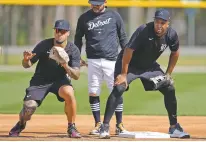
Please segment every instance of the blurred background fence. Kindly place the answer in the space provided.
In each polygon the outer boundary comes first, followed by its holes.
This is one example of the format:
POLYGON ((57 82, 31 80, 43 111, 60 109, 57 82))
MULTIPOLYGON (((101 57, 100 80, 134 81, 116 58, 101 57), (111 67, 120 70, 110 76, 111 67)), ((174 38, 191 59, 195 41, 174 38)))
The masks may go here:
MULTIPOLYGON (((69 38, 69 40, 73 41, 77 22, 79 16, 84 12, 90 8, 87 0, 60 0, 62 1, 46 0, 0 0, 0 44, 3 54, 0 58, 0 64, 8 64, 9 56, 11 54, 19 54, 22 49, 28 48, 32 48, 41 40, 45 38, 49 38, 53 36, 53 32, 52 28, 55 20, 60 19, 66 19, 70 22, 71 26, 71 35, 69 38)), ((138 0, 108 0, 107 3, 108 7, 115 10, 119 12, 123 19, 125 24, 126 31, 129 38, 136 28, 142 24, 153 20, 154 13, 157 8, 166 8, 170 11, 171 15, 171 25, 177 32, 179 36, 180 40, 180 46, 187 48, 197 48, 193 51, 199 50, 202 54, 206 49, 206 39, 205 35, 206 31, 206 22, 205 18, 206 12, 206 1, 189 1, 184 0, 180 1, 176 0, 167 1, 159 0, 150 0, 144 1, 138 0), (203 48, 200 51, 199 48, 203 48)))

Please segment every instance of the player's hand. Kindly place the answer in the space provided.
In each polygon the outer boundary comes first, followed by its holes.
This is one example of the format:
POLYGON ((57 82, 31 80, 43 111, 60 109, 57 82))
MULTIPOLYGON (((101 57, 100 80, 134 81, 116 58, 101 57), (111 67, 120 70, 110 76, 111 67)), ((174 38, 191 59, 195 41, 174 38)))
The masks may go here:
POLYGON ((174 80, 172 78, 170 74, 166 73, 166 79, 169 80, 171 85, 174 84, 174 80))
POLYGON ((25 51, 23 52, 24 60, 27 61, 33 58, 36 54, 37 53, 33 53, 30 51, 25 51))
POLYGON ((64 68, 68 67, 68 64, 66 63, 61 63, 61 66, 64 68))
POLYGON ((81 59, 80 62, 80 66, 83 67, 81 66, 86 66, 87 68, 88 64, 86 63, 87 62, 81 59))
POLYGON ((119 74, 116 78, 115 82, 114 83, 115 87, 116 85, 125 84, 126 89, 128 85, 127 82, 127 74, 119 74))

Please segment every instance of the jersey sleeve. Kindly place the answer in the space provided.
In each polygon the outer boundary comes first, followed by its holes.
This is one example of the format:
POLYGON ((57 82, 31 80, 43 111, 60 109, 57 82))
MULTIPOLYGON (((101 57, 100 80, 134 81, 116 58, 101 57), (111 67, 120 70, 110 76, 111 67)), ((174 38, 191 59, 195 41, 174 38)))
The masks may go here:
POLYGON ((139 48, 140 48, 141 37, 140 39, 141 35, 141 33, 146 26, 147 25, 143 25, 138 28, 137 29, 133 34, 128 43, 126 46, 128 48, 132 48, 130 49, 137 50, 139 48))
POLYGON ((43 45, 43 41, 42 41, 36 45, 32 52, 33 53, 37 54, 31 59, 30 60, 32 64, 36 63, 40 58, 40 56, 42 52, 43 45))
POLYGON ((170 50, 175 52, 176 51, 179 49, 179 39, 177 34, 176 31, 172 30, 170 34, 169 41, 169 46, 170 50))
POLYGON ((80 51, 81 54, 82 44, 83 46, 82 38, 84 35, 84 26, 83 15, 81 15, 78 20, 76 30, 74 41, 74 43, 78 48, 80 51))
POLYGON ((67 64, 71 67, 75 67, 80 68, 80 52, 78 48, 75 44, 70 45, 72 46, 72 48, 71 52, 72 52, 69 57, 70 59, 69 63, 67 64))
POLYGON ((115 12, 115 15, 117 23, 116 22, 117 26, 117 31, 119 39, 120 45, 122 49, 125 48, 125 47, 127 43, 128 42, 126 33, 124 23, 122 18, 119 13, 115 12))

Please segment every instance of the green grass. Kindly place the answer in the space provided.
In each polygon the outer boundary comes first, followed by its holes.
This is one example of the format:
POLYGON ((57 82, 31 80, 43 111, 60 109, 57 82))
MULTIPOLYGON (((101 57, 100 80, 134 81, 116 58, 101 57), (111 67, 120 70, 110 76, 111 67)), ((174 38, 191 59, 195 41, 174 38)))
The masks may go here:
POLYGON ((1 64, 5 64, 5 63, 7 59, 7 64, 10 65, 20 65, 21 63, 22 58, 23 60, 23 56, 21 55, 10 55, 7 57, 4 55, 0 55, 0 66, 1 64))
MULTIPOLYGON (((178 60, 177 65, 182 66, 206 66, 206 56, 180 56, 178 60)), ((167 65, 169 60, 169 57, 165 56, 161 56, 158 60, 158 64, 159 63, 162 65, 167 65)))
MULTIPOLYGON (((177 65, 194 66, 206 66, 206 56, 180 56, 178 61, 177 65)), ((11 55, 9 56, 8 57, 8 65, 19 65, 21 64, 22 56, 23 55, 11 55)), ((169 57, 167 56, 161 56, 158 60, 159 63, 164 66, 167 66, 169 57)), ((2 55, 1 57, 0 55, 0 65, 3 64, 4 64, 5 58, 6 57, 2 55)), ((84 60, 87 57, 83 57, 84 60)))
MULTIPOLYGON (((205 86, 206 74, 174 74, 175 83, 176 89, 176 94, 178 102, 178 115, 206 115, 206 111, 202 108, 206 108, 206 104, 205 102, 206 98, 205 91, 205 86)), ((139 80, 135 80, 130 86, 130 90, 124 94, 124 114, 150 115, 166 115, 166 111, 164 107, 163 97, 158 91, 152 92, 145 92, 142 85, 139 80)), ((9 73, 1 72, 0 75, 0 91, 1 89, 0 98, 0 113, 19 113, 22 106, 22 100, 25 94, 25 88, 28 87, 30 78, 32 75, 32 73, 28 73, 19 72, 15 73, 13 72, 9 73)), ((91 114, 90 110, 87 87, 87 75, 82 72, 80 80, 72 82, 75 89, 75 94, 77 101, 78 110, 78 114, 91 114)), ((45 114, 63 114, 63 107, 64 103, 57 102, 56 96, 50 93, 46 98, 41 106, 36 113, 45 114)), ((105 84, 102 88, 101 101, 101 113, 104 114, 105 104, 106 100, 109 94, 105 84)))

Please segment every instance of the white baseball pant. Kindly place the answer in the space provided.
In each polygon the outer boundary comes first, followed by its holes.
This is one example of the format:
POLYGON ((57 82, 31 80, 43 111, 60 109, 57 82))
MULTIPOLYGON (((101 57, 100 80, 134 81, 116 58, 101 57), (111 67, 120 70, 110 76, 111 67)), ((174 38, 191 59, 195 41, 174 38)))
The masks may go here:
POLYGON ((89 94, 96 94, 96 96, 99 96, 101 92, 101 86, 104 80, 106 83, 110 93, 111 93, 112 89, 113 89, 114 79, 114 73, 115 65, 116 61, 112 61, 104 59, 88 59, 88 88, 89 94))

